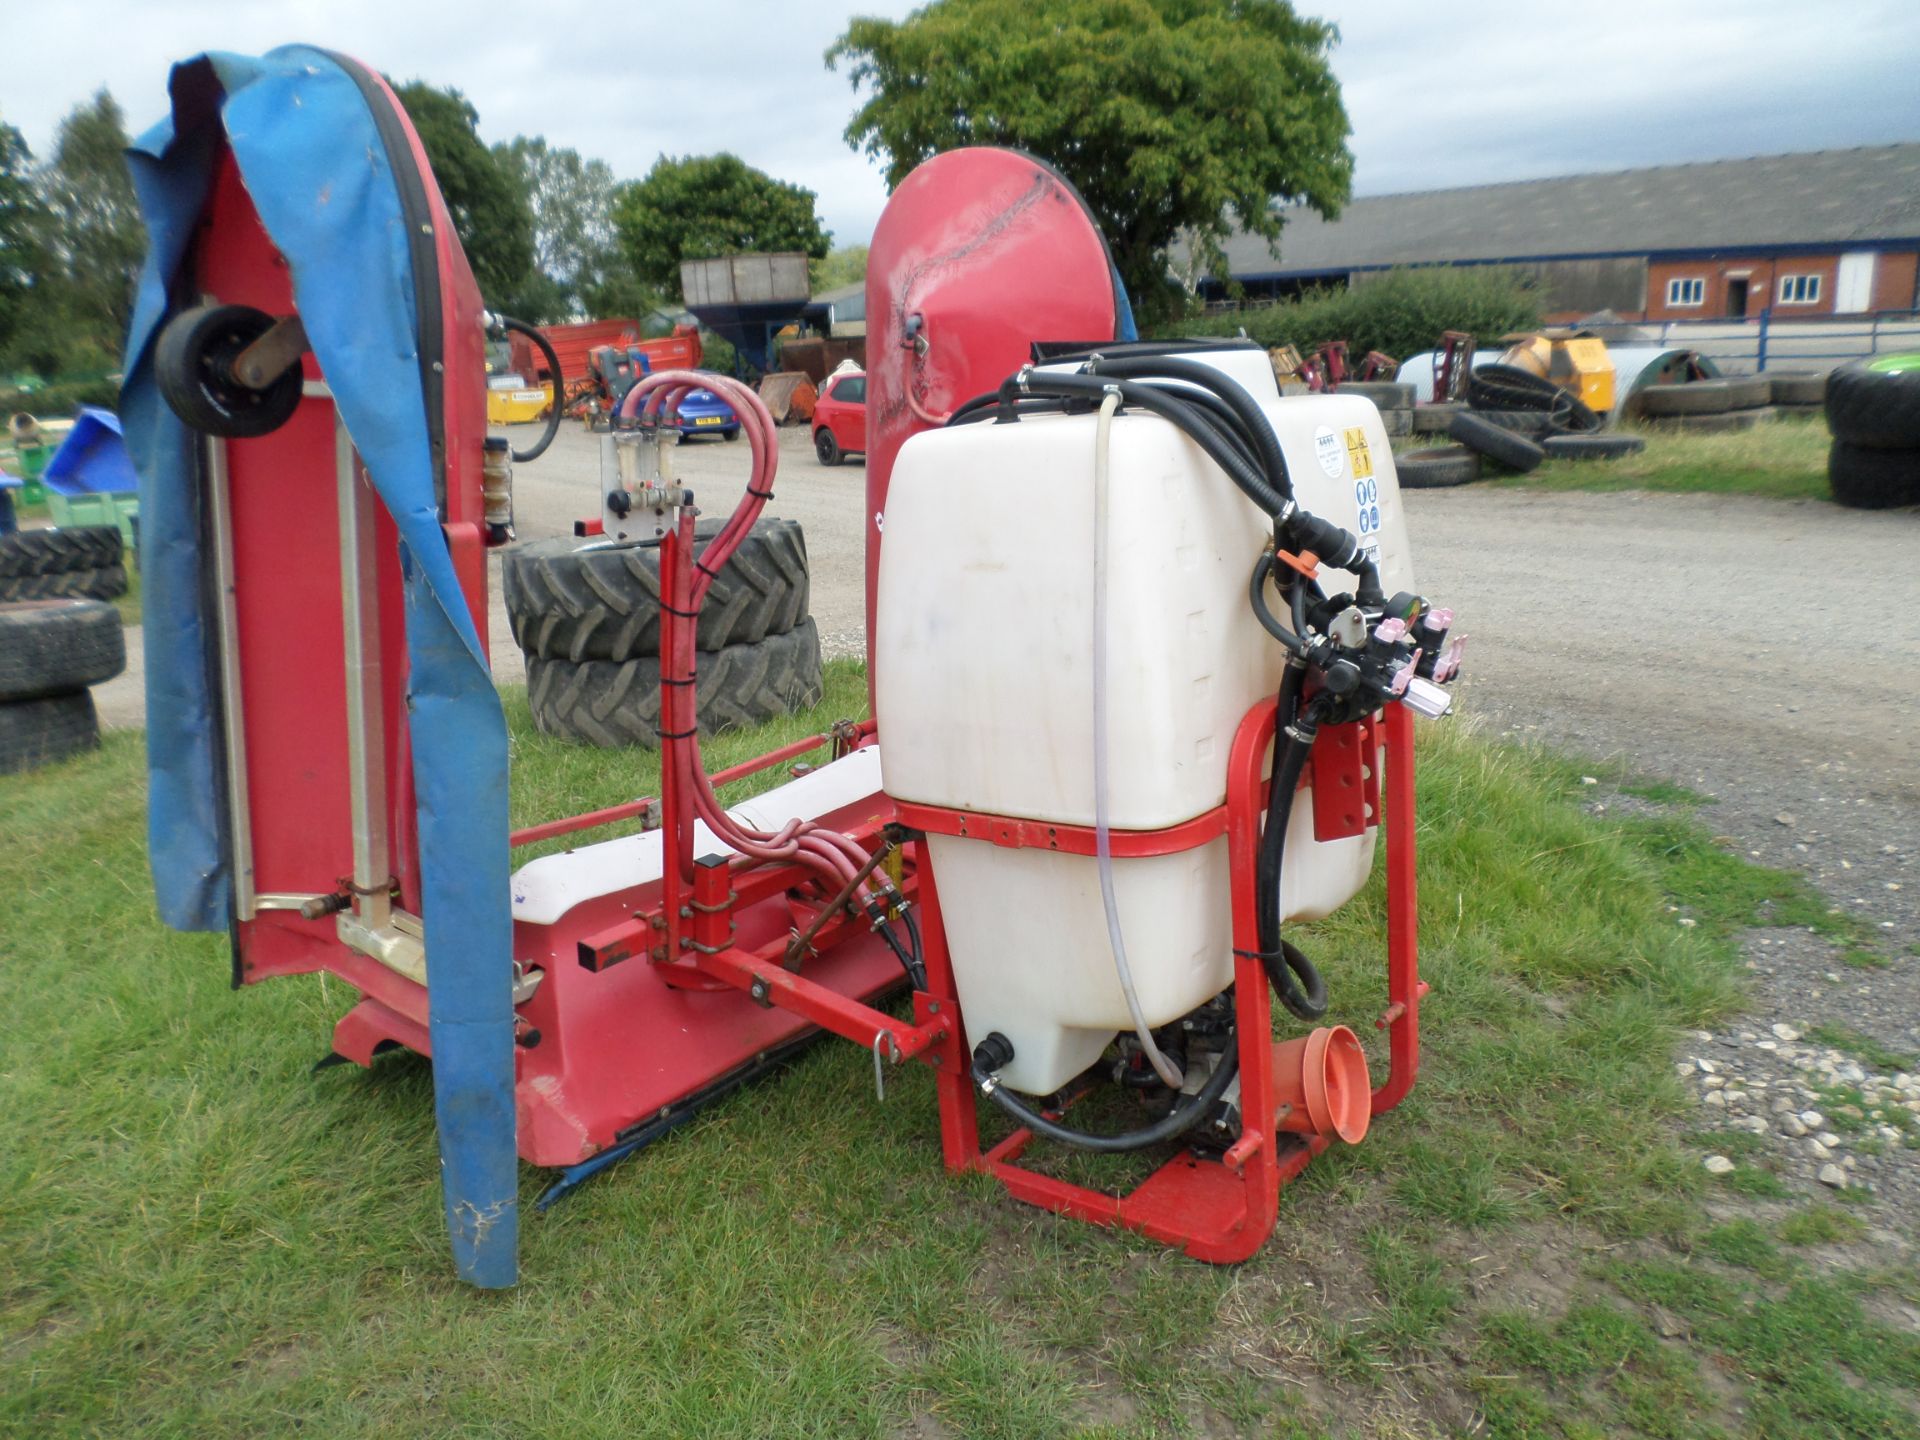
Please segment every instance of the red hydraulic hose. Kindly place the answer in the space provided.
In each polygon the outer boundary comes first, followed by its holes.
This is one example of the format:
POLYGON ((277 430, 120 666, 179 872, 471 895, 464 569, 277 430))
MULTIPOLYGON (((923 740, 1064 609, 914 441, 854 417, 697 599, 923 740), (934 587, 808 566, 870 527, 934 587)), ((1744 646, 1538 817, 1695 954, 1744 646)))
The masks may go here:
MULTIPOLYGON (((770 496, 778 461, 777 427, 768 409, 754 390, 729 377, 674 369, 650 375, 627 391, 617 415, 656 424, 669 417, 692 390, 708 389, 727 401, 741 420, 748 439, 752 462, 746 490, 731 516, 694 563, 688 593, 681 593, 677 577, 668 577, 662 625, 673 627, 678 674, 670 680, 692 682, 697 614, 715 578, 753 526, 770 496)), ((662 724, 666 758, 682 792, 692 798, 697 815, 723 841, 751 863, 800 863, 815 871, 837 889, 854 884, 869 855, 849 836, 798 818, 769 834, 744 825, 726 812, 715 795, 699 751, 695 686, 688 682, 663 685, 662 724)), ((691 552, 694 537, 692 515, 684 512, 678 539, 691 552)), ((862 878, 857 887, 863 897, 871 898, 872 885, 862 878)))

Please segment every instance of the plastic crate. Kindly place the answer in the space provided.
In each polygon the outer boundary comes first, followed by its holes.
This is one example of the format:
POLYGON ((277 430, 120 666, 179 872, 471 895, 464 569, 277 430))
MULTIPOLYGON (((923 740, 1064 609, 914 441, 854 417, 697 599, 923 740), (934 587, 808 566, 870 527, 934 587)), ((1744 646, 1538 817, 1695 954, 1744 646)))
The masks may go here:
POLYGON ((130 552, 138 542, 135 521, 138 514, 138 496, 131 493, 106 493, 75 495, 49 493, 46 498, 52 520, 55 526, 67 527, 113 525, 118 527, 130 552))

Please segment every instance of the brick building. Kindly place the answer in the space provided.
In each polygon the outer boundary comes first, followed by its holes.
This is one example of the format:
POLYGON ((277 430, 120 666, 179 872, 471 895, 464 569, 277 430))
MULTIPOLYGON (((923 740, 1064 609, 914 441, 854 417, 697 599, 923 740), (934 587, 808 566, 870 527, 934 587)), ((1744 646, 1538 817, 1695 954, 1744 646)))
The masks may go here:
POLYGON ((1567 319, 1607 308, 1630 320, 1747 318, 1768 310, 1777 319, 1920 309, 1920 142, 1649 168, 1357 199, 1332 223, 1306 211, 1289 211, 1277 259, 1258 236, 1237 235, 1226 245, 1230 268, 1251 296, 1283 296, 1317 284, 1359 283, 1395 267, 1438 264, 1511 266, 1533 273, 1543 288, 1549 318, 1567 319))

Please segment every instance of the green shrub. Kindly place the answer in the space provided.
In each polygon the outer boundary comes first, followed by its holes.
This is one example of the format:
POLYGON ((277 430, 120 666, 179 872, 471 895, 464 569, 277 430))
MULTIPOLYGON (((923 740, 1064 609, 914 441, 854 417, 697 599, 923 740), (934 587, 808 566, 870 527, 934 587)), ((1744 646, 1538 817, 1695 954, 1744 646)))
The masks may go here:
POLYGON ((8 415, 22 411, 41 419, 72 417, 82 405, 117 408, 119 383, 116 379, 93 378, 87 379, 54 381, 29 390, 0 390, 0 412, 8 415))
POLYGON ((736 351, 732 343, 715 332, 702 327, 700 334, 703 356, 701 368, 731 375, 736 373, 736 351))
POLYGON ((1484 344, 1512 331, 1536 328, 1541 323, 1538 296, 1525 276, 1497 267, 1397 269, 1349 288, 1323 287, 1273 306, 1207 317, 1170 326, 1168 332, 1186 335, 1235 335, 1242 330, 1267 348, 1290 343, 1303 353, 1323 342, 1346 339, 1353 360, 1376 349, 1399 361, 1432 348, 1444 330, 1468 331, 1484 344))

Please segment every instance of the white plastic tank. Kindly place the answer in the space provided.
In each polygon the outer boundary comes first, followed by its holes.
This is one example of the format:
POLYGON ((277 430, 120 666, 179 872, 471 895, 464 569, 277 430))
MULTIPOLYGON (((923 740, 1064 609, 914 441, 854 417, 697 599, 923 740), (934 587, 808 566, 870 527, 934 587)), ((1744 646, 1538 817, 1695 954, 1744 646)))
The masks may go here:
MULTIPOLYGON (((877 712, 889 795, 910 802, 1082 827, 1094 824, 1092 644, 1094 416, 1033 416, 1012 424, 981 423, 921 433, 900 450, 883 523, 875 651, 877 712)), ((1278 686, 1285 654, 1250 612, 1249 573, 1271 533, 1266 519, 1176 426, 1129 411, 1113 420, 1108 511, 1110 814, 1115 831, 1163 829, 1223 803, 1229 746, 1243 716, 1278 686)), ((1088 1066, 1131 1020, 1115 971, 1094 859, 934 835, 929 843, 969 1044, 999 1030, 1016 1049, 1002 1081, 1030 1094, 1049 1094, 1088 1066)), ((1185 854, 1113 860, 1119 912, 1138 997, 1149 1025, 1171 1023, 1224 989, 1233 979, 1228 855, 1223 837, 1185 854)), ((1279 399, 1268 372, 1257 393, 1278 434, 1299 504, 1357 533, 1375 552, 1386 592, 1415 587, 1389 439, 1370 399, 1333 395, 1279 399)), ((1295 803, 1282 885, 1289 918, 1323 917, 1360 890, 1371 868, 1374 832, 1343 841, 1314 842, 1310 794, 1295 803)), ((1353 587, 1350 575, 1324 571, 1328 593, 1353 587)))

